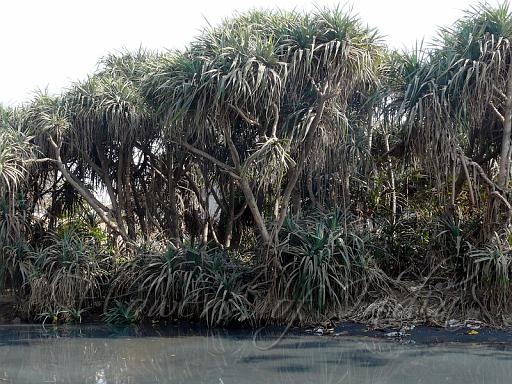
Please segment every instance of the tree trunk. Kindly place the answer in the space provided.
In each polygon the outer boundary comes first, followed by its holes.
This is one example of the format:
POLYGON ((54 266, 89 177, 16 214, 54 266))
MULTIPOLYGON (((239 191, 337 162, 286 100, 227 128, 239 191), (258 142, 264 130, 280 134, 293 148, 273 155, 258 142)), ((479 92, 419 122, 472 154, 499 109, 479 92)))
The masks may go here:
POLYGON ((316 107, 316 112, 305 139, 305 144, 300 152, 295 166, 289 171, 288 178, 288 182, 285 188, 281 201, 281 207, 278 219, 273 231, 274 238, 276 239, 287 215, 288 208, 291 196, 313 146, 316 132, 320 124, 327 100, 326 92, 328 91, 327 85, 321 95, 319 95, 316 107))
POLYGON ((240 186, 245 197, 248 206, 251 212, 256 225, 263 239, 264 243, 269 244, 271 240, 271 238, 265 225, 264 220, 257 205, 257 203, 251 188, 248 181, 245 177, 242 177, 240 181, 240 186))
POLYGON ((505 189, 508 181, 510 166, 510 152, 511 144, 512 122, 512 68, 509 68, 507 81, 506 100, 505 107, 503 113, 504 118, 502 140, 500 161, 499 164, 499 172, 497 182, 498 186, 505 189))
POLYGON ((169 233, 172 238, 178 241, 180 238, 178 222, 178 214, 176 194, 176 183, 171 172, 168 179, 169 197, 169 233))
POLYGON ((235 192, 234 183, 231 179, 229 186, 229 203, 227 215, 227 221, 225 229, 224 244, 226 248, 230 248, 233 232, 234 221, 235 211, 234 213, 235 207, 235 192))
POLYGON ((396 189, 395 180, 395 176, 392 165, 391 158, 389 154, 390 149, 389 142, 389 135, 386 128, 386 132, 384 136, 385 148, 387 155, 386 154, 387 159, 386 161, 387 163, 388 173, 390 180, 390 184, 392 196, 391 201, 392 214, 392 218, 391 222, 393 226, 395 224, 397 207, 396 189))
POLYGON ((109 172, 109 161, 107 158, 101 145, 96 145, 96 151, 97 155, 100 162, 100 167, 102 171, 103 175, 103 180, 105 184, 109 197, 111 201, 112 209, 119 227, 121 227, 125 232, 124 224, 122 220, 122 213, 120 210, 118 203, 118 198, 115 194, 111 178, 109 172))
POLYGON ((132 172, 131 168, 132 164, 132 148, 130 147, 124 152, 125 162, 125 170, 121 170, 124 174, 123 186, 124 190, 126 222, 128 230, 128 234, 131 239, 135 239, 136 237, 135 219, 134 214, 133 204, 132 187, 131 189, 132 181, 132 172))
POLYGON ((271 239, 262 216, 248 179, 241 173, 241 166, 240 157, 231 137, 231 131, 228 127, 224 127, 223 132, 233 162, 240 177, 239 182, 241 189, 247 202, 247 204, 253 216, 253 218, 265 244, 270 244, 271 239))
POLYGON ((60 148, 50 136, 49 138, 50 143, 54 149, 55 153, 55 164, 63 176, 80 195, 88 202, 91 207, 100 217, 103 222, 113 231, 120 234, 124 241, 129 241, 129 237, 118 224, 118 223, 111 219, 108 214, 108 209, 98 200, 94 196, 83 184, 83 183, 75 178, 67 169, 60 156, 60 148))

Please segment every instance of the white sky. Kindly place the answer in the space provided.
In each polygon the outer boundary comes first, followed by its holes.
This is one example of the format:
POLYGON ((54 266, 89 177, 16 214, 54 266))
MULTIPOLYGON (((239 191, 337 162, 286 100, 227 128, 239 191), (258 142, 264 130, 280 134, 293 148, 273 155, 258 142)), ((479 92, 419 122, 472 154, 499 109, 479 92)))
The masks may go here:
MULTIPOLYGON (((206 23, 205 19, 214 24, 238 11, 254 8, 312 9, 315 5, 333 5, 339 2, 326 0, 180 0, 176 1, 152 0, 137 1, 131 0, 1 0, 0 5, 0 102, 5 105, 14 104, 29 99, 35 90, 48 88, 52 92, 58 92, 75 80, 79 80, 95 70, 98 59, 107 53, 126 49, 136 49, 140 46, 158 50, 180 48, 190 41, 206 23)), ((475 4, 476 0, 351 0, 352 8, 370 25, 378 28, 390 45, 401 48, 413 46, 416 41, 424 38, 428 41, 438 26, 449 25, 462 14, 461 10, 475 4)))

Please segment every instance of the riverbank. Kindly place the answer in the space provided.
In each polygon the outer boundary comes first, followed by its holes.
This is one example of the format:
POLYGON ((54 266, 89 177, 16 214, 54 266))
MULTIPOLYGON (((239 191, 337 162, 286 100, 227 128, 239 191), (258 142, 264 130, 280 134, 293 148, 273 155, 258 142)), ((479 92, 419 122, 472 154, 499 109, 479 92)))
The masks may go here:
MULTIPOLYGON (((382 327, 349 321, 345 321, 324 325, 305 327, 293 327, 288 330, 292 335, 309 335, 317 337, 354 337, 371 338, 406 343, 424 344, 461 343, 500 343, 512 345, 512 327, 492 327, 476 320, 459 321, 451 320, 446 322, 445 326, 436 326, 424 324, 414 325, 406 325, 402 327, 382 327)), ((18 325, 37 326, 41 324, 22 320, 22 316, 17 310, 15 297, 3 295, 0 299, 0 326, 18 325)), ((187 329, 194 335, 208 329, 198 324, 182 322, 157 322, 150 325, 149 329, 154 329, 162 326, 171 330, 176 328, 187 329)), ((84 326, 91 326, 109 327, 98 318, 91 317, 82 322, 84 326)), ((287 327, 271 326, 258 328, 270 330, 272 332, 285 332, 287 327)), ((246 328, 236 327, 232 328, 214 328, 221 330, 229 329, 234 332, 241 330, 246 333, 246 328)), ((147 324, 132 325, 133 328, 144 328, 147 324)))
MULTIPOLYGON (((469 322, 465 325, 459 325, 451 327, 436 327, 424 325, 419 325, 414 327, 394 328, 374 328, 361 324, 349 322, 345 322, 335 326, 331 336, 336 337, 355 337, 374 338, 395 341, 402 343, 409 343, 429 345, 447 343, 470 343, 493 344, 507 344, 512 345, 512 328, 508 328, 500 329, 488 327, 469 322)), ((314 334, 314 328, 312 332, 307 332, 314 334)))
MULTIPOLYGON (((512 346, 512 328, 493 328, 472 323, 450 327, 439 327, 424 325, 412 326, 400 328, 376 328, 365 324, 350 322, 342 322, 331 327, 293 327, 289 329, 283 326, 276 326, 262 327, 253 330, 264 334, 306 336, 313 338, 357 338, 395 342, 402 344, 432 345, 450 343, 489 344, 500 344, 512 346)), ((133 325, 122 327, 93 322, 78 325, 68 324, 58 325, 59 328, 91 327, 103 331, 108 334, 112 330, 131 329, 139 333, 141 329, 146 336, 166 334, 177 336, 206 335, 212 332, 228 332, 233 335, 244 334, 251 330, 244 328, 219 328, 209 329, 201 325, 192 323, 148 324, 133 325)), ((7 304, 3 303, 0 306, 0 330, 14 326, 25 327, 41 327, 41 324, 35 323, 22 322, 7 304)), ((46 323, 45 328, 54 328, 58 326, 46 323)))

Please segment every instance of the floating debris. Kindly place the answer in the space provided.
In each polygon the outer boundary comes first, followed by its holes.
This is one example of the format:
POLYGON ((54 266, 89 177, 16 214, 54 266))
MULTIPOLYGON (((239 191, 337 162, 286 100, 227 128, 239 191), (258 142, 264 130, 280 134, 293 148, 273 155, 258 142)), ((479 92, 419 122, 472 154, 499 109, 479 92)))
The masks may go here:
POLYGON ((385 334, 386 337, 395 338, 400 338, 408 336, 410 336, 411 335, 401 331, 394 331, 385 334))
POLYGON ((445 324, 447 328, 457 328, 463 326, 463 323, 455 319, 449 319, 451 320, 447 320, 445 324))
POLYGON ((484 324, 480 321, 476 320, 470 320, 460 321, 453 319, 449 319, 445 324, 447 328, 463 328, 463 327, 471 329, 480 329, 483 325, 484 324))
POLYGON ((334 328, 330 328, 320 327, 322 326, 312 329, 308 329, 304 332, 308 333, 312 333, 316 335, 320 335, 330 334, 334 334, 335 329, 334 328))
POLYGON ((465 324, 466 328, 475 329, 479 329, 481 328, 483 323, 477 320, 467 320, 465 324))

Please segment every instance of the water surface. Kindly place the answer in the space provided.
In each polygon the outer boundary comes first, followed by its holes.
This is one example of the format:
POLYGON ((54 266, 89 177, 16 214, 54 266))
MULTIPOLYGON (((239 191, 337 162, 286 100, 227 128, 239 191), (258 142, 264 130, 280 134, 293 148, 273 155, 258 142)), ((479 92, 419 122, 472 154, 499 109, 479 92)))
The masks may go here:
POLYGON ((509 383, 512 379, 512 345, 459 344, 455 343, 434 346, 395 342, 363 337, 340 337, 291 334, 281 338, 279 330, 265 330, 254 337, 253 332, 244 330, 212 331, 192 327, 142 328, 111 328, 104 326, 43 327, 37 326, 0 326, 0 383, 93 383, 97 384, 196 383, 234 384, 239 383, 323 383, 436 384, 509 383))

